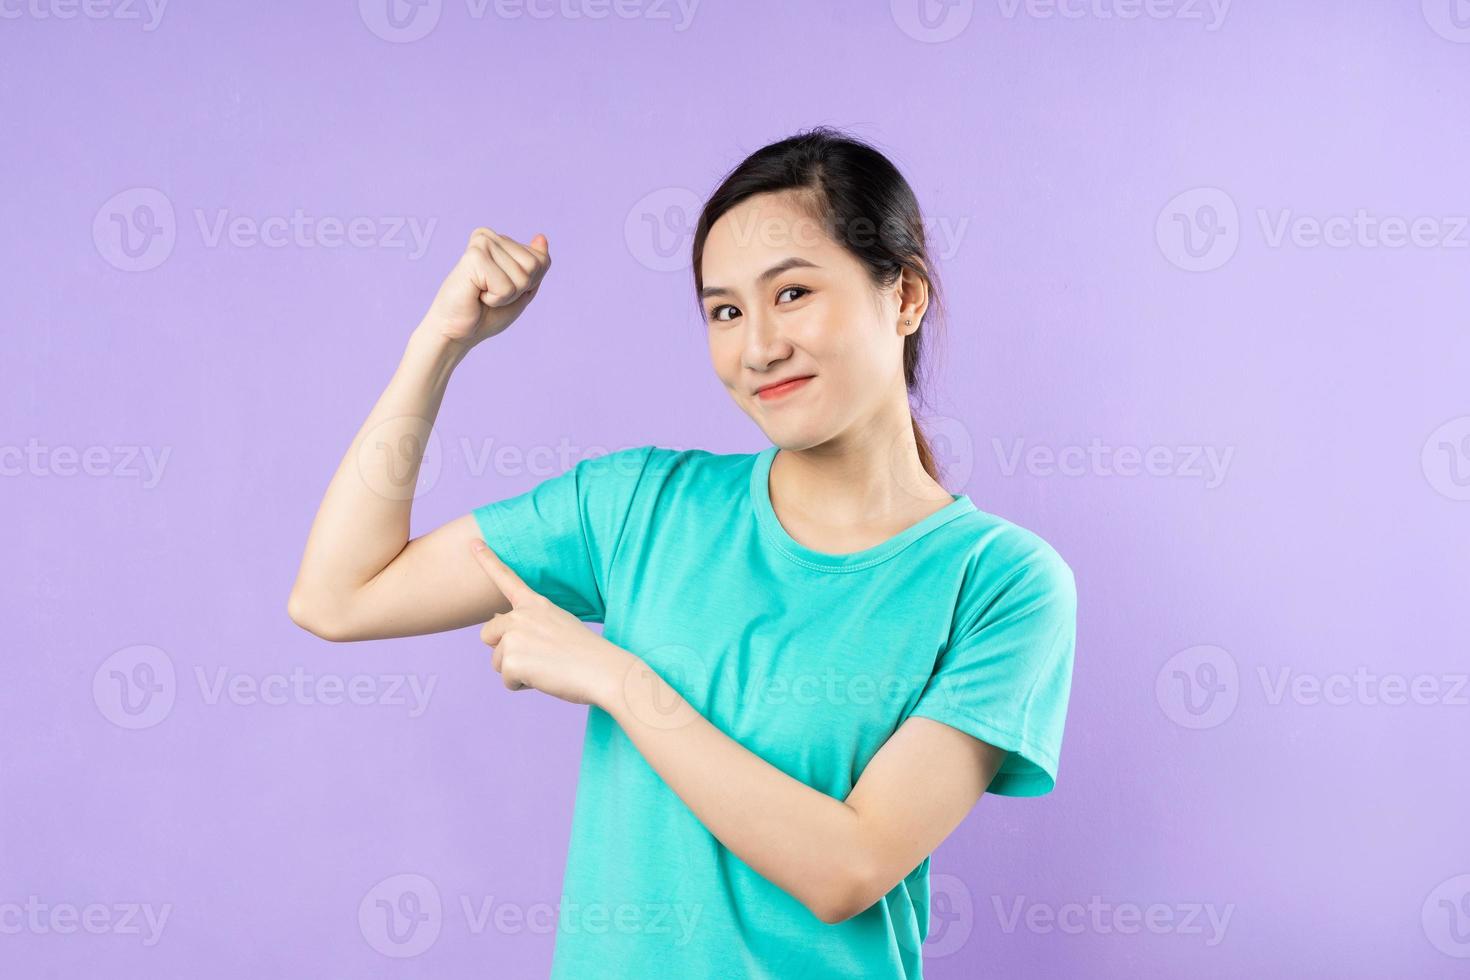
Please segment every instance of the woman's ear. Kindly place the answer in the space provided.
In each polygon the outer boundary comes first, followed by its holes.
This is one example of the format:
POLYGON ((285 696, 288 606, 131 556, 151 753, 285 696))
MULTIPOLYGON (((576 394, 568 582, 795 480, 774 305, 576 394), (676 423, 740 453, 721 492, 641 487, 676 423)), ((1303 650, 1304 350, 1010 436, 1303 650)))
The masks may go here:
POLYGON ((898 321, 898 328, 901 335, 907 336, 918 330, 928 306, 928 285, 924 277, 913 270, 904 268, 897 286, 899 302, 898 321))

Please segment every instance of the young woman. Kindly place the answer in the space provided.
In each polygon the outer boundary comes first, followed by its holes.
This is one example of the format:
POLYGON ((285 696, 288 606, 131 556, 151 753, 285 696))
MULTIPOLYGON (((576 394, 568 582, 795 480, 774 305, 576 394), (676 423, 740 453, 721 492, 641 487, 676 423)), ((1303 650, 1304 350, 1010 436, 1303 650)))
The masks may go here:
POLYGON ((693 242, 693 272, 716 376, 773 445, 750 455, 642 446, 590 459, 518 496, 488 504, 408 541, 411 498, 422 445, 453 371, 473 347, 507 329, 535 295, 551 263, 544 235, 525 245, 481 227, 409 340, 402 362, 335 474, 312 528, 288 610, 297 623, 329 641, 400 637, 485 623, 481 633, 507 689, 536 691, 589 707, 554 960, 554 978, 919 978, 929 921, 929 856, 985 793, 1032 797, 1053 789, 1071 683, 1076 599, 1071 569, 1040 537, 945 490, 912 408, 926 323, 937 295, 919 208, 905 179, 877 149, 823 126, 759 149, 728 175, 702 211, 693 242), (381 477, 383 446, 402 454, 397 482, 381 477))

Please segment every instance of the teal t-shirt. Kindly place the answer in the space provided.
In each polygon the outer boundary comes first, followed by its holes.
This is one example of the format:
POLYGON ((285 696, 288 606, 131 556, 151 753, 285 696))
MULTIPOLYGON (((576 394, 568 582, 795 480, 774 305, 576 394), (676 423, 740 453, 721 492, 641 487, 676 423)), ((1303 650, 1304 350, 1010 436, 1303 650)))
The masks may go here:
MULTIPOLYGON (((602 622, 606 639, 637 654, 711 723, 767 762, 836 800, 845 800, 871 758, 907 717, 918 715, 941 721, 1009 752, 988 792, 1012 796, 1040 796, 1054 786, 1071 683, 1076 601, 1073 572, 1044 539, 978 508, 965 495, 878 546, 838 556, 801 546, 779 523, 770 502, 768 472, 777 447, 748 455, 642 446, 591 458, 519 495, 474 510, 485 540, 527 584, 585 621, 602 622)), ((842 923, 826 924, 722 845, 662 780, 607 711, 589 706, 551 976, 556 980, 903 978, 922 977, 922 947, 930 926, 929 857, 872 907, 842 923)))

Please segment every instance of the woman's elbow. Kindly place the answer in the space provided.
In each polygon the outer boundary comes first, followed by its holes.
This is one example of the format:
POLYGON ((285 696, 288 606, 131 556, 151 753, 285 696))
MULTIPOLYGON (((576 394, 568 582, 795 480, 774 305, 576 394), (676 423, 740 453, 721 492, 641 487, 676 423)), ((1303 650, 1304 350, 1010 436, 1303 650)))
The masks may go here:
POLYGON ((842 874, 835 876, 833 882, 819 899, 812 903, 811 910, 816 917, 825 924, 836 925, 855 917, 874 905, 882 896, 882 892, 876 892, 872 876, 850 867, 842 874))
POLYGON ((288 616, 296 625, 322 639, 334 642, 345 642, 355 639, 341 615, 333 611, 332 606, 307 593, 299 587, 293 587, 288 599, 287 608, 288 616))

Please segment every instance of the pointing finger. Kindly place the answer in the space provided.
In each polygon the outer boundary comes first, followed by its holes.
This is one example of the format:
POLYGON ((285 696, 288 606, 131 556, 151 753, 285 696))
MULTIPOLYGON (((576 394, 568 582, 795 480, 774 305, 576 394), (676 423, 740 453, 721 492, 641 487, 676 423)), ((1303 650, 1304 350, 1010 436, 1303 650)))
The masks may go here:
POLYGON ((482 539, 471 539, 471 548, 478 562, 489 578, 500 590, 513 607, 517 607, 539 596, 511 569, 500 558, 482 539))

